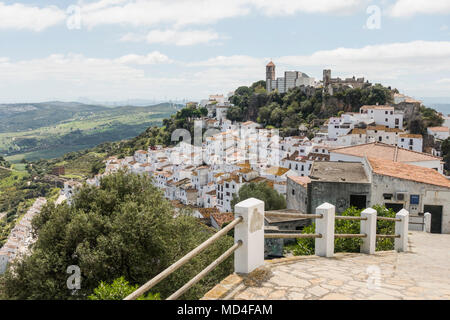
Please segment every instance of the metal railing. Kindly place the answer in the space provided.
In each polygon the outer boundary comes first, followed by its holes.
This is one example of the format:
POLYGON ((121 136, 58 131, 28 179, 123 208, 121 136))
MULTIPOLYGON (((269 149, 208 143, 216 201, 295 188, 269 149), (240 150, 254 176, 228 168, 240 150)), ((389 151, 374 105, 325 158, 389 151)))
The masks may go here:
MULTIPOLYGON (((221 237, 225 235, 237 225, 243 221, 243 217, 238 217, 232 221, 232 222, 194 249, 163 271, 126 297, 124 300, 134 300, 146 293, 149 290, 192 259, 211 245, 221 237)), ((222 262, 242 245, 242 241, 238 241, 223 254, 180 289, 169 297, 168 299, 175 299, 180 296, 205 276, 219 264, 222 262)))

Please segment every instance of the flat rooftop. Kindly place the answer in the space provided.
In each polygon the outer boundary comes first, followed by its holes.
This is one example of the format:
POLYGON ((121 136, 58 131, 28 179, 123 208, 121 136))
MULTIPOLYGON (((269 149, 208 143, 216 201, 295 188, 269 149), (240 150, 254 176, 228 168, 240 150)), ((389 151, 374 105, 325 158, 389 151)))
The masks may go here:
POLYGON ((336 162, 320 161, 313 164, 309 178, 313 181, 330 182, 362 183, 370 183, 369 179, 366 174, 363 164, 359 162, 336 162))

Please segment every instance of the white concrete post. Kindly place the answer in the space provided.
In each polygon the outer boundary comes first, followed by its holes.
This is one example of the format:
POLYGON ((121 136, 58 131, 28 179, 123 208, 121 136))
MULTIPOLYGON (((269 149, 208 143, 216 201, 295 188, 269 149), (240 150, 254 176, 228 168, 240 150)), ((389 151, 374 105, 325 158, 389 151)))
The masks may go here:
POLYGON ((401 219, 401 221, 396 221, 395 224, 395 233, 396 235, 400 235, 400 238, 395 238, 394 242, 395 248, 395 250, 399 252, 403 252, 407 251, 408 247, 408 229, 409 217, 409 213, 407 210, 403 209, 397 213, 396 216, 397 219, 401 219))
POLYGON ((264 262, 264 202, 255 198, 250 198, 235 205, 235 217, 243 216, 243 221, 237 225, 236 224, 234 235, 235 243, 241 239, 243 243, 235 252, 234 258, 235 270, 236 273, 248 274, 258 267, 263 266, 264 262))
POLYGON ((361 217, 368 220, 361 220, 360 225, 360 233, 368 235, 364 238, 362 238, 362 242, 360 250, 363 253, 370 254, 374 254, 376 249, 376 235, 377 215, 377 211, 372 208, 367 208, 361 212, 361 217))
POLYGON ((429 233, 431 232, 431 213, 427 212, 424 215, 424 227, 423 231, 429 233))
POLYGON ((321 236, 323 237, 315 239, 315 255, 326 257, 332 257, 334 253, 334 240, 335 218, 335 206, 328 203, 324 203, 316 208, 316 214, 320 214, 323 215, 323 218, 316 218, 315 221, 316 225, 315 229, 315 233, 323 235, 321 236))

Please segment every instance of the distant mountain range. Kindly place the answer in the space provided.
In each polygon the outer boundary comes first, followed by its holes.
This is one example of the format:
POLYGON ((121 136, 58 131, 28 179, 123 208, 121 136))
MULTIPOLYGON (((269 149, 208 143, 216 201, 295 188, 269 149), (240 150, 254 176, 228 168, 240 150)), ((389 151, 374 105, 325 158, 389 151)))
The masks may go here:
POLYGON ((107 141, 114 141, 131 138, 139 134, 150 126, 156 126, 161 125, 163 119, 168 117, 184 106, 180 104, 164 103, 147 106, 123 106, 113 107, 75 102, 65 102, 51 101, 53 102, 32 103, 0 104, 0 153, 10 157, 13 156, 12 161, 20 160, 19 157, 23 156, 27 159, 32 160, 43 158, 51 158, 68 152, 91 147, 107 141))

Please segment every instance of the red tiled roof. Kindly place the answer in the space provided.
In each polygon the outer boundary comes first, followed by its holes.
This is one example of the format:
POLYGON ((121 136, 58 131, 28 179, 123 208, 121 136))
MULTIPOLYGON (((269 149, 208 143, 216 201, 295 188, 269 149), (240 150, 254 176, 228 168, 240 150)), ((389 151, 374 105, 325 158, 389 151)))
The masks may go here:
POLYGON ((221 228, 224 223, 230 222, 234 220, 234 214, 232 213, 211 213, 211 216, 221 228))
POLYGON ((374 173, 387 176, 433 185, 450 188, 450 181, 444 176, 438 172, 436 170, 408 164, 395 162, 381 159, 368 158, 369 162, 372 168, 374 173))
POLYGON ((306 187, 309 182, 310 184, 311 180, 309 177, 303 176, 289 176, 287 177, 296 183, 302 185, 304 187, 306 187))

